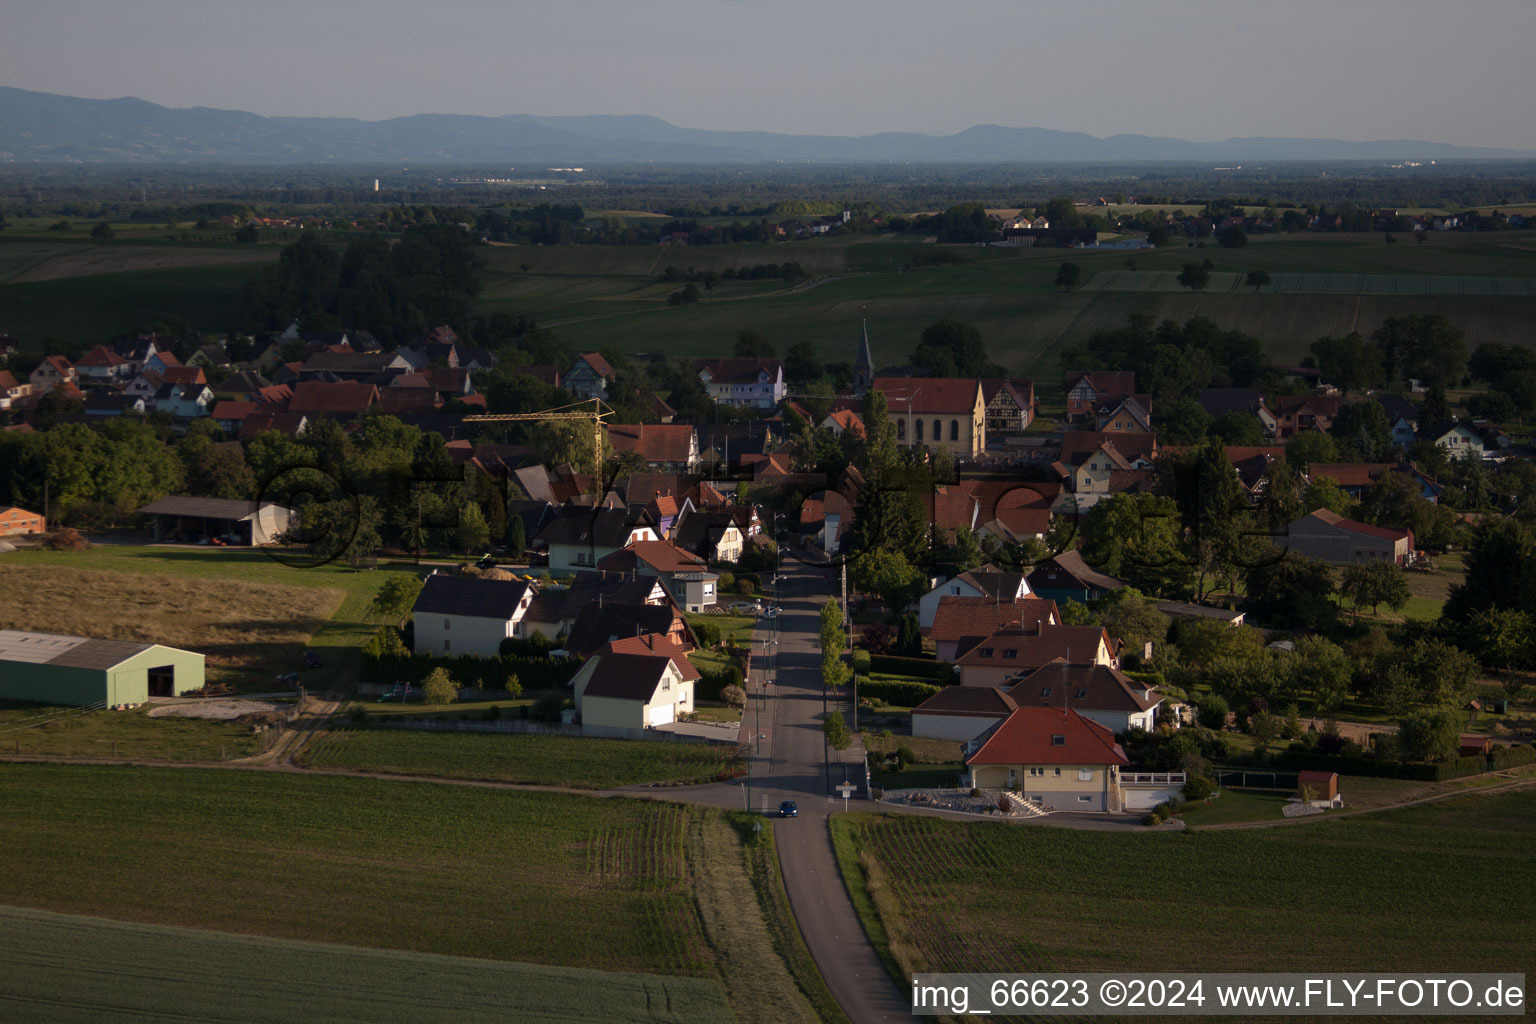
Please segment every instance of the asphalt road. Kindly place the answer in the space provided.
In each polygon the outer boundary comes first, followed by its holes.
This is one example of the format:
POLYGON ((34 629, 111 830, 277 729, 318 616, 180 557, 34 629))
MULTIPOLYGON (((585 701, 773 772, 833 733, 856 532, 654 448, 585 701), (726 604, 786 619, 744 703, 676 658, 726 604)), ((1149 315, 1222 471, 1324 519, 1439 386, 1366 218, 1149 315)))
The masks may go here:
MULTIPOLYGON (((780 577, 780 613, 776 620, 762 619, 756 635, 750 697, 742 736, 753 744, 751 799, 752 808, 775 815, 781 800, 796 800, 800 816, 774 820, 776 846, 789 901, 806 942, 831 991, 854 1024, 910 1020, 910 1008, 902 992, 883 967, 856 914, 835 861, 827 817, 843 803, 831 787, 844 780, 844 767, 836 763, 828 770, 821 723, 825 705, 820 677, 819 612, 836 585, 832 574, 788 561, 780 577), (770 677, 766 700, 756 699, 759 687, 770 677)), ((856 778, 862 767, 848 765, 848 778, 856 778)))

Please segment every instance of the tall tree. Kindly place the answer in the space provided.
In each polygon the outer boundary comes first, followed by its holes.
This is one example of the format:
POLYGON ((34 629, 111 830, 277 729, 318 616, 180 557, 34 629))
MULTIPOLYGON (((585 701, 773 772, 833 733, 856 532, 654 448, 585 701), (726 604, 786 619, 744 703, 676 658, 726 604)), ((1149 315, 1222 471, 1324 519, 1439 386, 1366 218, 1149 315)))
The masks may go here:
POLYGON ((980 333, 974 326, 950 319, 944 319, 929 324, 921 333, 918 346, 911 355, 911 364, 930 370, 935 377, 978 377, 987 374, 989 365, 980 333))

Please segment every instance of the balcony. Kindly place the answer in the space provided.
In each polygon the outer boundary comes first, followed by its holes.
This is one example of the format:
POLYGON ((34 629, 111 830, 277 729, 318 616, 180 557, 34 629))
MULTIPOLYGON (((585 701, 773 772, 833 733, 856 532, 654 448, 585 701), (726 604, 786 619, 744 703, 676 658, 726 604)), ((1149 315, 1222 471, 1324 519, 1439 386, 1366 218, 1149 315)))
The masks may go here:
POLYGON ((1120 786, 1183 786, 1186 781, 1186 772, 1166 772, 1138 773, 1122 772, 1119 776, 1120 786))

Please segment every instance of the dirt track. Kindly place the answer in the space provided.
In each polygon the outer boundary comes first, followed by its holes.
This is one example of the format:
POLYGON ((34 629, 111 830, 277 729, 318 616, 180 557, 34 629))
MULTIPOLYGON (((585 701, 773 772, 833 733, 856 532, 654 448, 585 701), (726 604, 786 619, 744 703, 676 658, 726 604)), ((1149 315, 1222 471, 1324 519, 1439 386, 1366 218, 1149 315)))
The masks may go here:
POLYGON ((120 272, 247 263, 270 262, 276 259, 276 249, 253 248, 244 250, 160 246, 98 246, 92 248, 56 255, 34 266, 12 279, 10 283, 24 283, 120 272))

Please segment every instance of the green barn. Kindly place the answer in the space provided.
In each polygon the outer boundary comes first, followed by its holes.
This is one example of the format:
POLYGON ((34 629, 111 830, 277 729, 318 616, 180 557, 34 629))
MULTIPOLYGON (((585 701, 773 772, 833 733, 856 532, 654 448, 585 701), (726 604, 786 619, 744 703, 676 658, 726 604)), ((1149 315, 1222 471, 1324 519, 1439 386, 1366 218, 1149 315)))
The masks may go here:
POLYGON ((142 704, 153 696, 175 696, 204 686, 205 655, 153 644, 10 630, 0 630, 0 699, 86 707, 142 704))

